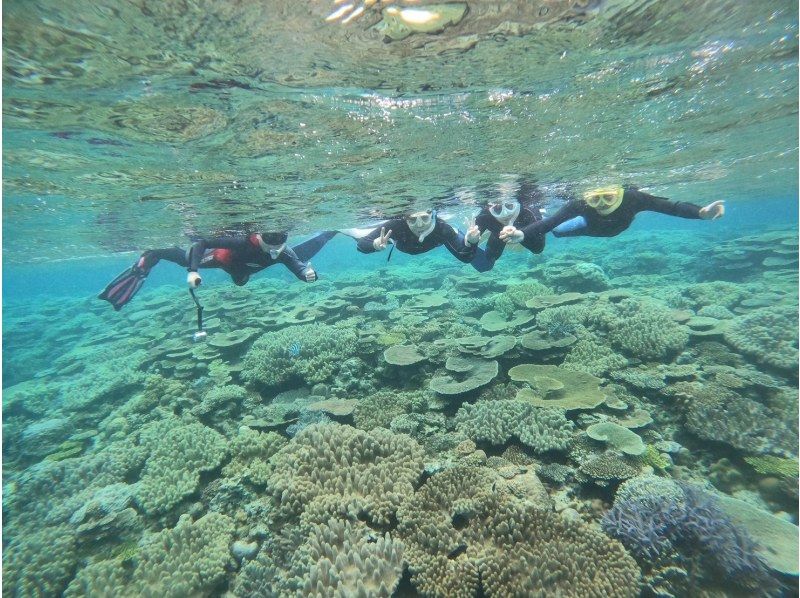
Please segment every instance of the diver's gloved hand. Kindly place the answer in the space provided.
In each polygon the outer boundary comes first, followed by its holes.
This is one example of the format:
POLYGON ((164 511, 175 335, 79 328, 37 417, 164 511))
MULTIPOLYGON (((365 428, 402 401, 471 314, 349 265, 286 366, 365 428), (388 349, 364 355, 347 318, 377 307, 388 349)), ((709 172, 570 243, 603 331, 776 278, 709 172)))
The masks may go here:
POLYGON ((724 200, 718 200, 700 209, 699 213, 701 218, 707 220, 715 220, 724 216, 725 211, 724 200))
POLYGON ((517 243, 521 243, 524 239, 524 234, 522 230, 520 230, 513 226, 506 226, 500 231, 499 236, 500 240, 508 244, 509 243, 513 244, 517 243))
POLYGON ((376 251, 380 251, 385 249, 392 234, 392 229, 386 232, 384 227, 382 227, 380 235, 373 242, 373 246, 376 251))
POLYGON ((465 236, 465 242, 470 245, 477 245, 480 241, 480 232, 479 228, 475 225, 475 216, 465 219, 465 227, 466 231, 465 236))
POLYGON ((317 279, 317 275, 310 261, 304 271, 304 274, 306 282, 315 282, 317 279))
POLYGON ((187 278, 187 282, 190 288, 196 288, 201 285, 202 280, 200 276, 197 272, 189 272, 187 278))

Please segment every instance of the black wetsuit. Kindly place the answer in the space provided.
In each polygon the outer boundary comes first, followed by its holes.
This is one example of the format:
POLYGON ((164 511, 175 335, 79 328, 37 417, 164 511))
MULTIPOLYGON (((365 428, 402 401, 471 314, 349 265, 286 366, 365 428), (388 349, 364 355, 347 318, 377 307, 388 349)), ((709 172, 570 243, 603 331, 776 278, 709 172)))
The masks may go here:
POLYGON ((585 225, 570 231, 558 233, 554 232, 557 236, 579 236, 612 237, 618 235, 629 227, 638 213, 644 211, 652 211, 688 219, 700 219, 700 206, 684 202, 675 202, 668 199, 647 194, 634 188, 625 188, 622 201, 618 208, 608 215, 603 215, 593 208, 587 205, 583 199, 575 199, 568 202, 553 215, 533 223, 522 229, 526 239, 530 235, 539 236, 551 231, 560 225, 575 218, 583 217, 585 225))
MULTIPOLYGON (((485 250, 478 254, 472 265, 479 271, 486 271, 491 269, 504 251, 506 243, 499 238, 499 233, 506 226, 491 215, 488 207, 484 207, 475 219, 475 223, 482 235, 486 230, 490 231, 490 235, 487 241, 485 250)), ((519 229, 534 223, 542 219, 540 214, 536 208, 532 209, 525 207, 521 207, 519 214, 511 225, 519 229)), ((537 254, 543 251, 545 244, 545 238, 544 234, 537 235, 532 233, 529 237, 527 234, 521 244, 532 252, 537 254)))
POLYGON ((200 268, 220 268, 229 274, 237 285, 244 285, 251 275, 277 263, 282 263, 299 279, 304 281, 308 265, 296 254, 296 249, 307 259, 322 247, 335 233, 323 233, 294 248, 285 247, 274 260, 268 251, 263 250, 255 234, 235 237, 223 237, 197 240, 188 251, 176 247, 145 252, 146 268, 151 268, 161 259, 173 262, 186 268, 191 272, 196 272, 200 268))
POLYGON ((386 232, 393 231, 390 239, 398 251, 414 255, 424 253, 443 245, 447 248, 449 252, 459 260, 466 263, 471 262, 475 255, 476 247, 465 243, 464 235, 457 231, 453 227, 437 218, 433 230, 420 242, 419 237, 412 232, 404 218, 396 218, 383 223, 365 236, 358 239, 357 246, 358 250, 363 253, 371 253, 376 251, 372 242, 380 236, 382 227, 386 232))

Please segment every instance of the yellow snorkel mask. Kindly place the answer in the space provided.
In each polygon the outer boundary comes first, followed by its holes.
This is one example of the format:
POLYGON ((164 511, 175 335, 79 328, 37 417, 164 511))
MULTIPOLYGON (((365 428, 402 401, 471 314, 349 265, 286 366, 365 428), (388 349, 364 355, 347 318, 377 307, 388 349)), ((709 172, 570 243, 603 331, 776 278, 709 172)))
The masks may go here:
POLYGON ((599 189, 592 190, 584 193, 583 198, 586 204, 597 211, 600 215, 608 215, 615 211, 621 204, 624 194, 624 190, 622 186, 618 185, 599 189))

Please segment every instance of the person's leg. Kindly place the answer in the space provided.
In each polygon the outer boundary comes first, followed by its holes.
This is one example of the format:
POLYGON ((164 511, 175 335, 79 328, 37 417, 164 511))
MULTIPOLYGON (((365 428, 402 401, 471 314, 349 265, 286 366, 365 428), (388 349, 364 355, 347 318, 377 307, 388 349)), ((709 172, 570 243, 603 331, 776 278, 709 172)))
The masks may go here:
POLYGON ((331 239, 336 235, 338 231, 326 231, 317 234, 310 239, 292 248, 299 259, 303 262, 307 262, 331 239))
POLYGON ((578 216, 560 224, 551 231, 555 237, 560 237, 581 236, 585 234, 585 231, 588 226, 587 222, 583 216, 578 216))
POLYGON ((189 267, 188 256, 186 250, 176 247, 168 248, 144 251, 137 265, 142 268, 148 270, 155 266, 160 260, 164 260, 172 262, 184 267, 189 267))

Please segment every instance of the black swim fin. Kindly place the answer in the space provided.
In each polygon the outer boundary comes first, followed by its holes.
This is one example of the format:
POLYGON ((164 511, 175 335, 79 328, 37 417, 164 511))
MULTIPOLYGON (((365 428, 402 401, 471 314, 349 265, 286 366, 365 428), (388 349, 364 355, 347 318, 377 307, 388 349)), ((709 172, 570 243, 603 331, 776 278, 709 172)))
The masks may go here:
POLYGON ((132 266, 121 273, 105 287, 105 288, 97 297, 111 303, 115 310, 118 311, 131 300, 143 285, 150 270, 141 266, 143 260, 141 258, 132 266))
POLYGON ((325 231, 320 233, 292 248, 299 259, 303 262, 307 262, 331 239, 336 235, 338 231, 325 231))

